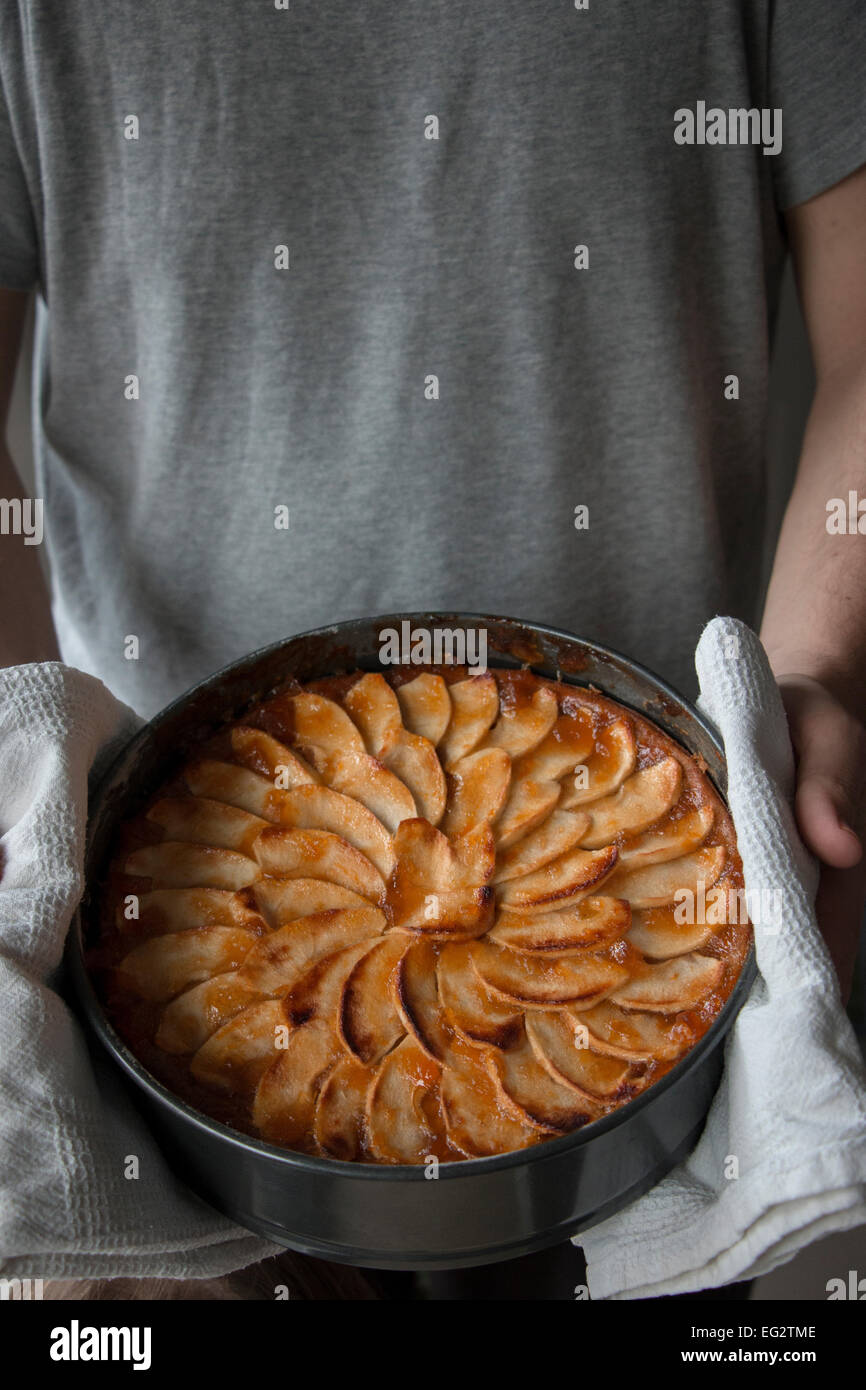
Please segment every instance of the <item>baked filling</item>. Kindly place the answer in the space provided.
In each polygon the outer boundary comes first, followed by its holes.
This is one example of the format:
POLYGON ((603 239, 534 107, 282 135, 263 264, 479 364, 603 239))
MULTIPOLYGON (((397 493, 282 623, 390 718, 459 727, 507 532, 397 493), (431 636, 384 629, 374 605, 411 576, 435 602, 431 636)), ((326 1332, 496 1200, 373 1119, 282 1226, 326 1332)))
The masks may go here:
POLYGON ((508 1153, 591 1124, 656 1082, 709 1028, 735 983, 752 935, 744 913, 742 871, 730 816, 700 763, 649 721, 594 691, 542 679, 529 672, 395 669, 387 676, 361 672, 290 687, 253 708, 195 751, 137 817, 121 827, 100 901, 100 936, 89 956, 110 1018, 136 1055, 167 1087, 215 1118, 275 1144, 344 1160, 415 1164, 508 1153))

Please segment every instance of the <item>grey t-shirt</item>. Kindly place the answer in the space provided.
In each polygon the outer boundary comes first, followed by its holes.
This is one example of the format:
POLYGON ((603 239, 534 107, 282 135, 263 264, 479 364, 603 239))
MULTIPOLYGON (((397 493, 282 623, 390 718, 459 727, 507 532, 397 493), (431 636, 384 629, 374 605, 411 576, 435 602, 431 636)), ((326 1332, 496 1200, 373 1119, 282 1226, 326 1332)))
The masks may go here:
POLYGON ((861 0, 594 0, 586 8, 527 0, 315 0, 212 0, 207 4, 131 0, 5 0, 0 19, 0 283, 41 293, 34 414, 36 461, 62 654, 146 714, 223 663, 282 635, 361 614, 428 608, 507 613, 564 627, 626 651, 690 692, 693 648, 703 621, 722 610, 755 621, 766 485, 763 443, 770 338, 785 251, 780 211, 815 196, 866 161, 866 8, 861 0), (754 143, 709 143, 718 107, 732 137, 754 133, 729 110, 783 111, 781 152, 767 155, 754 143), (693 113, 694 144, 676 139, 684 108, 693 113))

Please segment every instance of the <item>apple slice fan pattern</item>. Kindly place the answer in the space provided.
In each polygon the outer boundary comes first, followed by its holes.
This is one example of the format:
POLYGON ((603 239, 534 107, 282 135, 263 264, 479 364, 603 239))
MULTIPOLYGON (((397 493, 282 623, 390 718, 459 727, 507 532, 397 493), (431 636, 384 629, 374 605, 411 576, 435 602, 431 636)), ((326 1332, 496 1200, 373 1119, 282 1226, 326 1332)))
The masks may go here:
POLYGON ((707 1029, 732 989, 749 944, 741 865, 730 817, 699 763, 650 722, 594 691, 544 680, 527 671, 417 673, 400 667, 392 673, 329 678, 270 698, 208 742, 120 833, 104 893, 101 938, 90 955, 111 1018, 134 1052, 167 1085, 206 1113, 275 1144, 343 1160, 411 1164, 497 1155, 574 1131, 627 1102, 665 1073, 707 1029))

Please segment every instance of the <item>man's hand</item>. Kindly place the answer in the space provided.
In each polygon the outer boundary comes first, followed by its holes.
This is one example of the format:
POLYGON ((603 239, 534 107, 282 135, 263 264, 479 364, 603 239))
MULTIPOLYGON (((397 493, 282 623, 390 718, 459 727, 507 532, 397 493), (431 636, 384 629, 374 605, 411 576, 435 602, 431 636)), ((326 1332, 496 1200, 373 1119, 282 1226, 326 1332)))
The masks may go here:
POLYGON ((866 895, 864 788, 866 753, 866 506, 857 525, 841 533, 827 523, 834 499, 866 501, 866 167, 785 215, 815 367, 816 387, 795 484, 784 519, 765 605, 761 636, 782 691, 799 767, 795 809, 801 837, 823 865, 816 910, 848 999, 866 895))
POLYGON ((821 867, 816 906, 819 922, 840 979, 843 1002, 847 1002, 851 989, 861 923, 866 902, 866 859, 863 854, 863 837, 866 832, 866 728, 823 683, 808 675, 784 674, 777 677, 784 703, 797 762, 795 810, 799 832, 808 849, 820 860, 821 867))

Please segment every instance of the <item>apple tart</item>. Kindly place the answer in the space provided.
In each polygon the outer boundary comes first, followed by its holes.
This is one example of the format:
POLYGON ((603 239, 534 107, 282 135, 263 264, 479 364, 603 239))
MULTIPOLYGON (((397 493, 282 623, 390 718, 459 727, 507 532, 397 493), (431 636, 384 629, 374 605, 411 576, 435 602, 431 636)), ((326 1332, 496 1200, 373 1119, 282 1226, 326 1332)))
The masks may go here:
POLYGON ((475 672, 447 667, 346 675, 283 688, 180 760, 175 775, 118 832, 99 898, 99 935, 88 955, 110 1018, 133 1052, 169 1089, 214 1118, 275 1144, 332 1158, 387 1164, 461 1160, 515 1151, 594 1123, 659 1080, 708 1028, 732 991, 752 932, 743 910, 743 873, 730 816, 700 763, 649 721, 591 689, 545 680, 528 670, 475 672))

